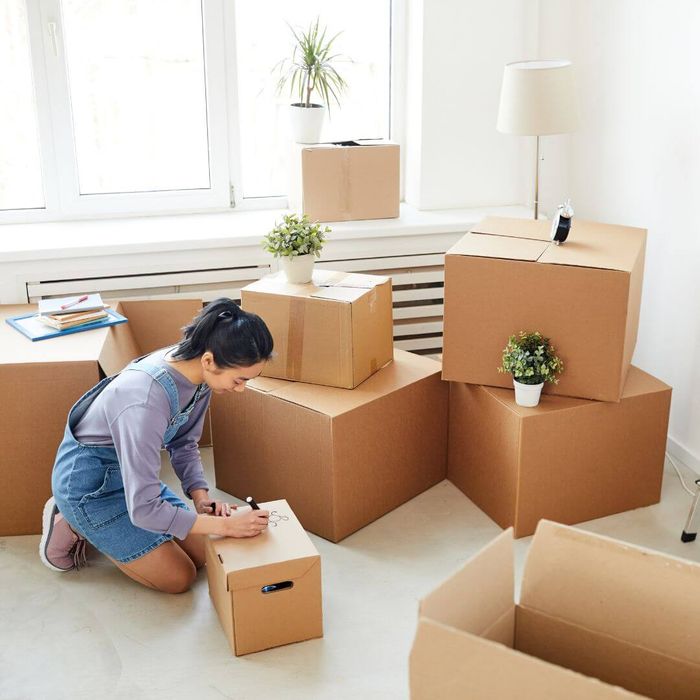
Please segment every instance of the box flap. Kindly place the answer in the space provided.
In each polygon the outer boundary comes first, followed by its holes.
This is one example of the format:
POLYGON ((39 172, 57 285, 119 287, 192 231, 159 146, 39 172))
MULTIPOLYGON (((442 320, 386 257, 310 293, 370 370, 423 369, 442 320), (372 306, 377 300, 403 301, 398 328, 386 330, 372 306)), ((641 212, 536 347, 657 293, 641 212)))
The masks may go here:
POLYGON ((644 229, 600 223, 574 219, 568 240, 562 245, 551 244, 540 258, 540 263, 568 265, 615 270, 631 273, 639 256, 643 255, 647 233, 644 229))
POLYGON ((512 612, 514 607, 513 531, 510 527, 476 554, 457 572, 420 601, 420 616, 481 637, 502 618, 512 612))
POLYGON ((147 354, 164 347, 177 343, 182 338, 182 328, 191 322, 194 317, 201 311, 203 304, 202 299, 171 299, 165 300, 122 301, 121 305, 141 354, 147 354))
POLYGON ((521 591, 521 606, 648 649, 696 664, 700 663, 700 564, 679 559, 542 519, 539 524, 527 556, 521 591))
POLYGON ((319 557, 318 552, 289 506, 285 499, 258 504, 263 508, 271 511, 270 524, 267 530, 260 535, 252 538, 224 538, 212 539, 212 546, 221 563, 229 584, 229 590, 250 586, 259 581, 263 569, 284 563, 285 567, 285 576, 292 578, 302 575, 313 565, 313 559, 319 557))
POLYGON ((359 298, 372 288, 387 281, 385 276, 360 275, 316 268, 313 273, 312 282, 304 284, 295 284, 288 282, 284 271, 267 275, 246 286, 242 290, 243 297, 247 293, 257 293, 306 298, 317 297, 327 299, 335 299, 341 301, 353 301, 359 298))
MULTIPOLYGON (((109 327, 99 358, 99 364, 106 376, 110 376, 120 372, 129 362, 143 354, 133 334, 133 326, 129 323, 109 327)), ((126 315, 122 304, 117 301, 115 310, 119 313, 126 315)))
POLYGON ((468 233, 448 251, 446 255, 456 255, 482 257, 529 261, 533 262, 538 260, 550 244, 542 241, 498 236, 483 235, 475 233, 468 233))
POLYGON ((556 245, 550 241, 551 222, 499 217, 488 217, 473 227, 472 232, 459 241, 447 254, 453 254, 533 261, 541 263, 616 270, 631 273, 640 256, 644 254, 646 233, 644 229, 574 219, 569 237, 564 245, 556 245), (536 243, 542 244, 540 250, 536 243))
POLYGON ((354 389, 345 389, 276 379, 276 385, 267 384, 260 390, 258 378, 248 384, 250 388, 263 391, 282 400, 288 401, 332 417, 340 415, 420 380, 439 373, 441 369, 440 363, 429 358, 394 349, 394 361, 386 365, 354 389))
POLYGON ((537 240, 550 242, 550 233, 551 221, 505 217, 486 217, 471 228, 473 233, 537 240))

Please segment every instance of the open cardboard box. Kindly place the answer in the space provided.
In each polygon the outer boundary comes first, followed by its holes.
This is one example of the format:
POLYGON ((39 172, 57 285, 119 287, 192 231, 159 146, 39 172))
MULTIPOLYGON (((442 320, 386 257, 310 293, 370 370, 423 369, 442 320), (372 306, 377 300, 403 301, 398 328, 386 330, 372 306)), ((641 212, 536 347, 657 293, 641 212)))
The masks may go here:
POLYGON ((245 392, 212 397, 212 423, 217 487, 241 499, 249 495, 266 500, 286 497, 305 528, 335 543, 446 478, 448 385, 440 380, 440 364, 428 358, 397 350, 395 359, 353 390, 348 390, 266 378, 250 381, 245 392))
POLYGON ((237 656, 291 643, 323 636, 322 617, 321 567, 320 555, 285 500, 258 504, 271 512, 267 531, 253 538, 206 538, 207 571, 210 593, 232 651, 237 656))
POLYGON ((283 272, 267 276, 243 288, 241 292, 242 308, 262 316, 274 338, 274 356, 264 367, 263 376, 279 378, 350 389, 356 387, 393 358, 392 286, 389 277, 315 269, 312 282, 305 284, 290 284, 283 272))
POLYGON ((514 601, 513 539, 510 529, 496 538, 462 568, 421 601, 417 632, 410 657, 411 698, 417 700, 477 698, 481 700, 541 700, 545 698, 565 698, 569 700, 653 698, 657 700, 696 700, 700 693, 700 565, 544 520, 539 525, 528 552, 518 605, 514 601))
POLYGON ((450 383, 450 421, 448 459, 448 478, 502 527, 514 526, 517 537, 533 534, 541 517, 572 524, 656 503, 660 498, 672 388, 632 365, 620 403, 599 402, 573 398, 543 395, 537 408, 524 408, 515 403, 513 390, 484 386, 450 383))
POLYGON ((564 363, 564 371, 557 385, 547 384, 544 391, 548 393, 606 401, 619 401, 636 343, 643 276, 646 233, 643 229, 597 223, 574 219, 568 241, 557 246, 549 240, 550 222, 519 219, 487 217, 448 251, 445 260, 445 296, 443 352, 443 378, 450 381, 513 388, 512 376, 497 372, 509 336, 524 331, 539 331, 550 340, 564 363))
MULTIPOLYGON (((114 374, 135 358, 176 342, 181 338, 181 330, 202 308, 201 300, 111 302, 117 311, 128 317, 128 323, 32 342, 5 322, 6 317, 35 312, 35 305, 0 306, 0 384, 5 401, 0 406, 0 421, 3 427, 0 436, 0 453, 2 457, 3 488, 0 492, 0 536, 9 535, 37 534, 41 532, 43 505, 51 494, 51 474, 57 450, 63 436, 68 413, 73 404, 103 376, 114 374)), ((210 442, 209 420, 204 425, 203 442, 210 442)))
POLYGON ((290 208, 307 214, 312 221, 322 222, 390 218, 398 217, 400 196, 399 184, 400 162, 400 146, 385 140, 358 140, 316 144, 293 144, 291 160, 290 197, 290 208))

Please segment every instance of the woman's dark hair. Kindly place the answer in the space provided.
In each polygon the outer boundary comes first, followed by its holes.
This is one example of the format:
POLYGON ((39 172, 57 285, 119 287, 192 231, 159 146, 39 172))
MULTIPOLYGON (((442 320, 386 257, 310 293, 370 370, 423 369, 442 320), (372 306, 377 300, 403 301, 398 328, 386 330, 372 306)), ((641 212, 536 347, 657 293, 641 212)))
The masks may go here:
POLYGON ((184 360, 192 359, 210 351, 217 366, 222 368, 235 366, 248 367, 269 359, 273 350, 273 339, 264 321, 255 314, 244 311, 233 300, 226 298, 219 298, 208 304, 183 330, 183 337, 173 354, 173 359, 184 360))

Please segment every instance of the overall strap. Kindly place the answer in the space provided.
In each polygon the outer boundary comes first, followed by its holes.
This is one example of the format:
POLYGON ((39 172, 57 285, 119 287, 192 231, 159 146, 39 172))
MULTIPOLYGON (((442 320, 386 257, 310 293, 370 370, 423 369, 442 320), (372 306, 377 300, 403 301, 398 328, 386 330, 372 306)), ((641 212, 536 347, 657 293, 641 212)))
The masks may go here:
POLYGON ((170 422, 172 423, 178 415, 180 411, 179 404, 179 395, 176 384, 168 372, 166 368, 151 365, 142 361, 136 361, 128 365, 124 370, 135 370, 142 371, 150 375, 156 381, 157 381, 164 390, 168 398, 170 411, 170 422))

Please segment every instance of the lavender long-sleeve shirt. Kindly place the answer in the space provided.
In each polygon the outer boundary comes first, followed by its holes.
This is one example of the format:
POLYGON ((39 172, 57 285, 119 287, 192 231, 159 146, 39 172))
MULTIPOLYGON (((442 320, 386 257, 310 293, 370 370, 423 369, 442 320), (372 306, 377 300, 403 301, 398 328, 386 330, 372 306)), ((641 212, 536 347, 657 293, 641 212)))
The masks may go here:
MULTIPOLYGON (((139 371, 127 371, 121 373, 97 396, 73 431, 77 440, 86 444, 114 446, 119 460, 128 512, 131 520, 136 526, 152 531, 171 534, 180 539, 185 539, 196 519, 196 512, 176 507, 160 498, 160 454, 163 436, 170 419, 169 401, 165 391, 149 374, 139 371)), ((197 442, 201 436, 205 414, 210 400, 209 391, 199 401, 193 410, 187 423, 180 428, 168 446, 171 462, 187 496, 194 489, 207 488, 197 442)), ((148 357, 149 363, 165 367, 177 386, 181 411, 190 402, 197 387, 164 360, 170 347, 155 352, 148 357)))

